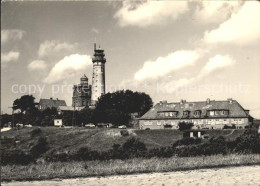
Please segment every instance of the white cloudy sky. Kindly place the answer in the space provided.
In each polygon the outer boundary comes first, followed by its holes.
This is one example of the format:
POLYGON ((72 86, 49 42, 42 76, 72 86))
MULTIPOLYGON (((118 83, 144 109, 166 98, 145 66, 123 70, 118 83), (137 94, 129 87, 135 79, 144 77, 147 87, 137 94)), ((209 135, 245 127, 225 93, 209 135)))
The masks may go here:
POLYGON ((107 60, 106 67, 106 77, 107 91, 113 91, 119 89, 129 89, 146 92, 150 95, 155 103, 161 100, 166 100, 176 102, 183 98, 189 101, 196 101, 209 99, 222 100, 229 98, 236 99, 244 107, 251 110, 252 116, 260 118, 260 74, 260 3, 256 1, 245 2, 239 1, 155 1, 130 2, 113 1, 108 2, 2 2, 1 43, 1 108, 3 112, 11 112, 7 107, 12 105, 12 101, 24 94, 33 93, 36 99, 53 97, 66 100, 67 104, 71 106, 71 85, 79 82, 79 78, 85 73, 91 81, 93 46, 95 41, 104 48, 107 60))

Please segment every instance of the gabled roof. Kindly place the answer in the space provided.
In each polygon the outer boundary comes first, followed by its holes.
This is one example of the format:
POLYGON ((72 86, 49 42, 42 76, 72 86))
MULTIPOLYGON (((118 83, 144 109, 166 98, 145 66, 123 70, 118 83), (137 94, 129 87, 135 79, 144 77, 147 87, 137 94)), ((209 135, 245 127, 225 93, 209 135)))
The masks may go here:
POLYGON ((66 106, 66 104, 65 100, 53 99, 40 99, 39 104, 41 106, 44 108, 50 107, 49 108, 53 107, 58 108, 60 106, 66 106))
MULTIPOLYGON (((186 102, 180 102, 172 103, 162 102, 158 103, 140 118, 141 120, 144 119, 157 119, 162 117, 159 117, 158 112, 164 112, 169 111, 167 112, 173 111, 177 112, 177 117, 175 117, 180 119, 183 118, 183 111, 190 111, 189 116, 189 118, 195 118, 194 115, 194 111, 198 110, 201 111, 201 117, 199 118, 203 118, 207 116, 207 111, 214 110, 227 110, 229 114, 228 113, 228 117, 250 117, 250 115, 246 113, 245 109, 235 100, 214 101, 210 100, 212 101, 186 102)), ((224 117, 222 116, 209 116, 212 117, 224 117)), ((167 119, 169 119, 168 116, 167 119)))

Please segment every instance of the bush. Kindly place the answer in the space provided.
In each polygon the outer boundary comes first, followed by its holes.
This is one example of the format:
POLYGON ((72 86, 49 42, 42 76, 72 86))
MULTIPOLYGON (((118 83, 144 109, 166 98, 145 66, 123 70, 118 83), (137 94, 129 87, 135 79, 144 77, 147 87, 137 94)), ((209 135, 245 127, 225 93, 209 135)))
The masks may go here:
POLYGON ((193 123, 181 122, 178 123, 179 130, 183 131, 184 130, 189 130, 195 125, 193 123))
POLYGON ((72 161, 72 156, 70 155, 66 152, 58 152, 55 150, 52 151, 47 153, 44 158, 46 161, 55 162, 59 161, 62 162, 72 161))
POLYGON ((255 130, 246 130, 243 135, 242 135, 235 140, 236 144, 234 151, 236 152, 249 153, 260 153, 260 137, 257 131, 255 130))
POLYGON ((96 160, 100 158, 98 157, 100 157, 98 152, 96 151, 94 151, 87 147, 83 147, 79 149, 74 156, 73 159, 76 160, 83 161, 81 160, 85 161, 90 160, 96 160))
POLYGON ((30 149, 30 152, 34 158, 37 158, 42 154, 48 150, 48 143, 46 138, 44 137, 40 137, 37 142, 37 144, 30 149))
POLYGON ((9 151, 2 151, 1 154, 1 163, 2 165, 13 164, 17 164, 24 165, 29 164, 29 163, 34 161, 33 157, 31 155, 27 154, 24 152, 20 150, 13 150, 9 151))
POLYGON ((232 126, 224 125, 223 129, 236 129, 236 127, 233 123, 232 126))
POLYGON ((198 140, 188 140, 189 138, 186 140, 180 140, 180 141, 173 144, 174 151, 177 156, 185 157, 192 156, 210 155, 219 154, 226 154, 227 152, 227 146, 224 137, 221 136, 217 138, 213 138, 206 142, 202 143, 201 142, 198 138, 198 140))
POLYGON ((183 139, 176 141, 172 146, 173 148, 177 146, 188 145, 200 144, 202 142, 201 138, 183 138, 183 139))
POLYGON ((121 130, 120 133, 122 136, 128 136, 129 134, 130 133, 126 130, 121 130))
POLYGON ((41 134, 42 130, 39 128, 35 128, 37 129, 33 129, 30 133, 32 138, 33 137, 37 135, 41 134))
POLYGON ((152 157, 172 157, 174 153, 174 149, 170 147, 161 147, 159 148, 154 148, 150 150, 149 151, 147 157, 151 158, 152 157))
POLYGON ((147 150, 147 149, 144 143, 140 141, 139 140, 139 139, 133 137, 133 138, 128 139, 122 146, 122 152, 124 153, 122 158, 124 159, 128 158, 139 157, 143 157, 147 150))
POLYGON ((164 128, 167 128, 165 129, 169 128, 169 129, 173 127, 171 126, 173 125, 168 124, 164 125, 164 128))

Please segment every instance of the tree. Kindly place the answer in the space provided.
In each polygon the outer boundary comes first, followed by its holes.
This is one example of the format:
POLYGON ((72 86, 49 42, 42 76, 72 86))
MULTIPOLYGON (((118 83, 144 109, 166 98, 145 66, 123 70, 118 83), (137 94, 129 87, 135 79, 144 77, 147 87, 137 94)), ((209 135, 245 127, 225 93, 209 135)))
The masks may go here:
POLYGON ((179 125, 179 130, 182 130, 180 131, 185 130, 189 130, 195 125, 193 123, 181 122, 179 122, 178 127, 179 125))
POLYGON ((35 104, 36 105, 34 101, 36 99, 31 95, 23 95, 25 96, 21 96, 21 98, 16 99, 13 103, 13 109, 15 110, 20 109, 21 111, 21 113, 23 113, 29 109, 35 108, 35 104))
POLYGON ((94 109, 85 108, 83 109, 82 110, 78 112, 76 120, 78 126, 79 124, 79 127, 82 123, 84 124, 93 123, 94 121, 93 122, 94 113, 94 109))
POLYGON ((115 110, 117 113, 130 116, 131 113, 136 113, 140 116, 147 112, 153 105, 153 104, 152 100, 150 96, 144 93, 140 92, 134 92, 130 90, 120 90, 122 91, 117 91, 113 93, 108 93, 106 94, 101 96, 98 101, 96 106, 96 110, 99 111, 103 112, 106 110, 115 110))

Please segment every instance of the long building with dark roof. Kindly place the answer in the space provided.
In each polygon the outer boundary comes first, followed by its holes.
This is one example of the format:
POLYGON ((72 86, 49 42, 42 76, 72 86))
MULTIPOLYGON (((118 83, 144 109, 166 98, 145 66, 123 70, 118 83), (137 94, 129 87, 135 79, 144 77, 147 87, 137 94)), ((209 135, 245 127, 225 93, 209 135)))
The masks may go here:
POLYGON ((230 127, 232 126, 236 128, 244 128, 251 123, 253 118, 249 114, 249 110, 244 109, 239 103, 235 100, 230 99, 222 101, 218 101, 207 99, 206 101, 192 102, 186 102, 186 100, 182 100, 176 103, 167 103, 167 101, 163 101, 157 104, 146 113, 139 119, 139 123, 140 129, 162 129, 170 126, 170 128, 174 129, 178 129, 179 122, 186 122, 193 123, 194 125, 193 129, 223 129, 225 125, 230 127))
POLYGON ((56 99, 51 98, 49 99, 40 99, 38 106, 39 109, 41 110, 45 110, 47 108, 53 108, 51 107, 58 108, 60 106, 67 106, 65 100, 59 100, 58 98, 56 99))

